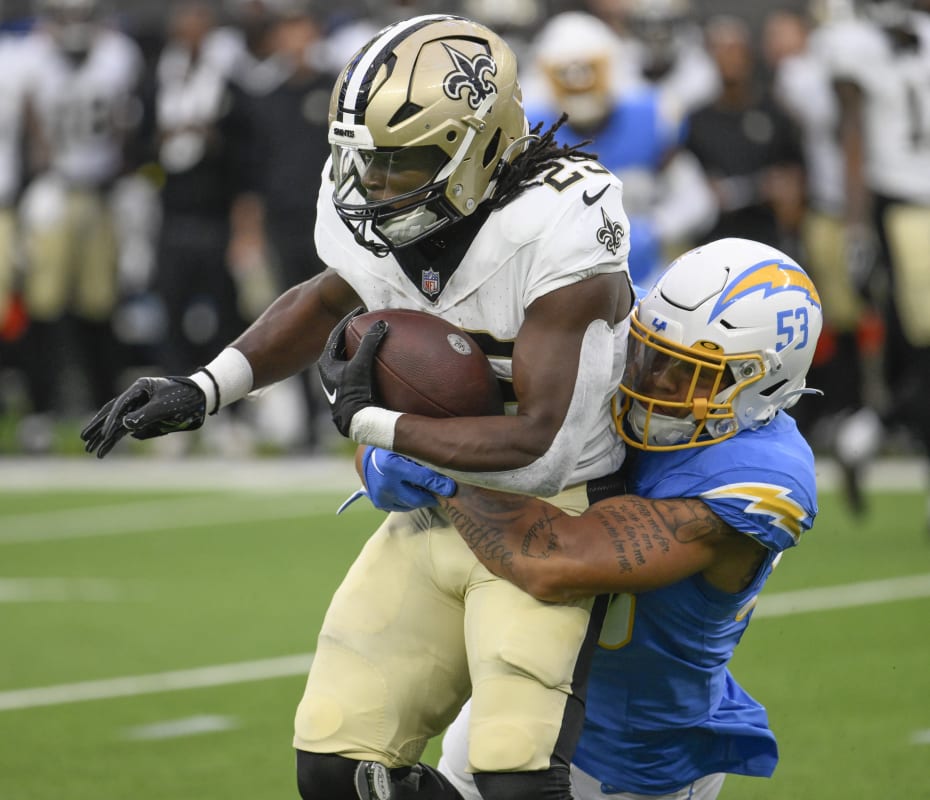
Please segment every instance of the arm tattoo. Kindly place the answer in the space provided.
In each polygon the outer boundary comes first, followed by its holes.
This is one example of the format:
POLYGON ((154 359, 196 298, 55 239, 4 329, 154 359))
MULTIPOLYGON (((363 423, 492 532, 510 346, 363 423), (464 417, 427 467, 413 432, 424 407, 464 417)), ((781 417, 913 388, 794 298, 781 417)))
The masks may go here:
POLYGON ((516 550, 524 557, 546 559, 553 552, 560 549, 559 541, 552 525, 565 514, 549 506, 528 513, 525 497, 499 493, 460 485, 456 497, 448 499, 440 498, 441 505, 472 551, 486 564, 493 563, 509 573, 513 573, 516 550))
POLYGON ((678 499, 650 501, 636 496, 628 495, 616 504, 604 504, 600 517, 600 523, 611 544, 617 565, 621 573, 627 574, 644 565, 651 554, 668 554, 673 540, 685 544, 728 532, 732 530, 701 502, 678 499))
POLYGON ((588 576, 598 587, 616 580, 642 579, 663 570, 673 552, 679 566, 682 558, 682 545, 692 545, 686 558, 701 559, 723 539, 738 535, 700 500, 683 498, 652 500, 629 494, 598 503, 582 515, 580 524, 564 524, 571 516, 545 502, 460 484, 457 494, 451 498, 440 498, 440 504, 476 557, 492 572, 525 587, 526 581, 546 570, 561 570, 570 564, 581 569, 575 576, 588 576), (608 566, 612 560, 616 571, 612 580, 608 566), (556 563, 544 567, 540 562, 550 559, 556 563))

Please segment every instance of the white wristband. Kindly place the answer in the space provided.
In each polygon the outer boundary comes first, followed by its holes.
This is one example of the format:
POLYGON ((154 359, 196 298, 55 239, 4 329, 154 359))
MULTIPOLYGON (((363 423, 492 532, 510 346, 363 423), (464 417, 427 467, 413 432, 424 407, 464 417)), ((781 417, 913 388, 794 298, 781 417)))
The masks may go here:
POLYGON ((214 414, 220 409, 246 396, 252 388, 253 376, 251 365, 243 354, 235 348, 227 347, 205 367, 189 376, 205 393, 210 414, 214 414))
POLYGON ((349 437, 359 443, 389 449, 393 448, 395 425, 402 413, 378 407, 367 407, 362 409, 353 416, 350 426, 349 437))

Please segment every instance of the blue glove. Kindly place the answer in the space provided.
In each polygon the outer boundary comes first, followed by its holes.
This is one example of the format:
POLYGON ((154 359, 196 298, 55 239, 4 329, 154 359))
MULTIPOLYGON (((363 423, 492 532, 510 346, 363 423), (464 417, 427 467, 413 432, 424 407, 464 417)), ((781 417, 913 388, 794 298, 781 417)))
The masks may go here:
POLYGON ((362 469, 366 489, 359 490, 341 506, 338 513, 361 496, 368 496, 375 508, 387 511, 405 511, 438 505, 434 493, 443 496, 452 496, 457 488, 454 480, 438 473, 408 458, 388 450, 367 446, 363 454, 362 469))

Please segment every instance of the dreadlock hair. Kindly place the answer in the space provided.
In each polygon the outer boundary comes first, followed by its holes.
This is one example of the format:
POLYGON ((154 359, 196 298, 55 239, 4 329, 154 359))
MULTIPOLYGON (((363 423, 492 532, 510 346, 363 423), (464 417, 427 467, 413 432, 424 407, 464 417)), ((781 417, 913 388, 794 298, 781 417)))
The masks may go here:
POLYGON ((534 141, 512 162, 502 162, 494 196, 487 201, 488 210, 500 208, 510 203, 528 189, 542 183, 541 176, 546 169, 555 166, 558 159, 567 158, 574 160, 598 159, 597 154, 586 152, 581 149, 592 143, 591 139, 572 146, 558 144, 555 139, 555 134, 569 118, 564 112, 557 121, 551 125, 545 133, 540 133, 543 123, 538 123, 528 132, 534 141))

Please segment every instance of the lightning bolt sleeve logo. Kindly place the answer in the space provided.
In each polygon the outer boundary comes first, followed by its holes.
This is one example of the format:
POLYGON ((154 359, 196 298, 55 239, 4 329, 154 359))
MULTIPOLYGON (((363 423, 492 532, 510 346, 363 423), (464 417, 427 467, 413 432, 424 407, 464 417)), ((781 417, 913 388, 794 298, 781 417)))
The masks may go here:
POLYGON ((746 513, 762 514, 771 518, 771 524, 788 533, 797 542, 802 531, 802 522, 809 517, 804 508, 790 497, 790 490, 780 485, 758 483, 739 483, 726 485, 701 494, 701 498, 722 500, 733 499, 741 499, 747 501, 745 508, 746 513))

